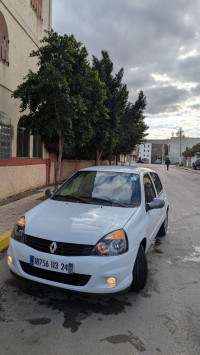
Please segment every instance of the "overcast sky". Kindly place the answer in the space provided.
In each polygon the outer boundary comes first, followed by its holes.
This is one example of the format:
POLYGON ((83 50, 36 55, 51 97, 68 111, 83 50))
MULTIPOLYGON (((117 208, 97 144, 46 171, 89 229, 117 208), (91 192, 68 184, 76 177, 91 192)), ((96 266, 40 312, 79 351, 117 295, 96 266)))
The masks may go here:
POLYGON ((140 90, 146 95, 148 104, 145 113, 145 120, 149 127, 147 138, 168 138, 181 126, 186 136, 195 137, 200 137, 200 0, 86 0, 53 0, 53 11, 52 28, 60 34, 74 35, 77 41, 81 41, 86 47, 89 53, 89 60, 94 55, 101 59, 101 50, 107 50, 114 65, 114 74, 122 67, 124 68, 124 77, 123 82, 127 84, 129 92, 129 100, 134 103, 140 90))

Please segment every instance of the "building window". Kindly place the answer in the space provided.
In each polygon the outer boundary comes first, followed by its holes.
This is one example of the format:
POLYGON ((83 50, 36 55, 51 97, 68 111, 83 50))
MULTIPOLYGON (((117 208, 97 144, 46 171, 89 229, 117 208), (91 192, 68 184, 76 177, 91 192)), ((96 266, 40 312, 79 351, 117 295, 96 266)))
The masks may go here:
POLYGON ((39 19, 42 20, 42 0, 31 0, 31 6, 34 11, 39 19))
POLYGON ((4 64, 8 66, 9 64, 9 56, 8 58, 9 52, 9 42, 7 25, 4 17, 1 11, 0 12, 0 61, 4 63, 4 64))
POLYGON ((10 122, 3 122, 3 119, 1 119, 1 113, 0 116, 0 160, 5 160, 10 159, 11 151, 11 126, 10 122))
POLYGON ((17 157, 29 158, 29 153, 30 137, 28 132, 26 132, 24 128, 19 128, 18 126, 17 135, 17 157))
POLYGON ((34 134, 33 137, 33 158, 42 158, 42 147, 41 136, 38 134, 34 134))

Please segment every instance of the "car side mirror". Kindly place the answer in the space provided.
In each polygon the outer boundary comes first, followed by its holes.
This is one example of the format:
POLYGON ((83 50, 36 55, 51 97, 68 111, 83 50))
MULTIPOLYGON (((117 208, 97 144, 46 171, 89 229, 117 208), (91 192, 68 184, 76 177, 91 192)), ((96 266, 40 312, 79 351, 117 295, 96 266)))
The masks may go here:
POLYGON ((159 209, 164 207, 165 205, 165 201, 160 199, 154 198, 152 202, 148 203, 146 203, 146 209, 147 211, 153 209, 159 209))
POLYGON ((54 192, 54 191, 51 187, 49 190, 48 188, 45 192, 45 196, 49 198, 53 196, 54 192))

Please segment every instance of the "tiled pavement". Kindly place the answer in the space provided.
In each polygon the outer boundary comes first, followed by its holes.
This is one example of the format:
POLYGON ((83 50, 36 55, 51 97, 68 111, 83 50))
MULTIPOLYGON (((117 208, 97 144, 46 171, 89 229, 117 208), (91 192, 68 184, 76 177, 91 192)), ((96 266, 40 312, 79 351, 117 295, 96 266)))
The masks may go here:
POLYGON ((23 198, 19 200, 0 206, 0 251, 8 247, 10 233, 17 219, 21 217, 26 211, 32 208, 41 202, 45 199, 45 190, 48 188, 44 188, 39 190, 39 192, 23 198))

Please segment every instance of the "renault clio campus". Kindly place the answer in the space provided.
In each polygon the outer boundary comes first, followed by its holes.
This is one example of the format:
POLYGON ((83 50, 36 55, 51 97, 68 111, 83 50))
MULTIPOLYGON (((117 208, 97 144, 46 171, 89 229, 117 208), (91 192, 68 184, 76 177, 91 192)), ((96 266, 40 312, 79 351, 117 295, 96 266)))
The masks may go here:
POLYGON ((49 189, 45 192, 49 198, 20 217, 12 231, 8 252, 8 264, 12 274, 33 281, 75 291, 100 294, 118 293, 129 288, 137 292, 145 287, 148 271, 146 253, 157 235, 163 236, 167 233, 169 207, 167 196, 158 174, 148 168, 115 166, 100 166, 82 169, 71 177, 56 191, 49 189))

